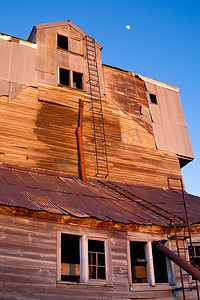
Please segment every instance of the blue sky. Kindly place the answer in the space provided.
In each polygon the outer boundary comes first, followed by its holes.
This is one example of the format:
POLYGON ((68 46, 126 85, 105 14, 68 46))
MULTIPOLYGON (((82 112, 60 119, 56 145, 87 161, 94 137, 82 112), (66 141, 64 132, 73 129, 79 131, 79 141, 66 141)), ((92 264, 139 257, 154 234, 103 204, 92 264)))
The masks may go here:
POLYGON ((27 40, 33 25, 51 22, 70 20, 103 46, 102 55, 103 63, 134 72, 181 88, 180 94, 191 141, 195 159, 182 169, 183 176, 187 192, 200 196, 200 99, 199 95, 200 77, 200 0, 129 0, 125 1, 113 0, 92 1, 88 0, 83 1, 61 0, 53 1, 49 0, 21 1, 6 1, 0 0, 0 7, 1 14, 0 23, 0 32, 18 37, 27 40), (131 26, 130 30, 126 29, 127 24, 131 26))

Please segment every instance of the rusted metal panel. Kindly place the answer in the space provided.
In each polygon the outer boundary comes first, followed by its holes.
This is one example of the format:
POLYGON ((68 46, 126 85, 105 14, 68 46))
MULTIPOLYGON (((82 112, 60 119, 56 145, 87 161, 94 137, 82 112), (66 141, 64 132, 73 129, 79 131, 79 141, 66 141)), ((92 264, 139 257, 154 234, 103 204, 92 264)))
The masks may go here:
POLYGON ((35 49, 22 45, 13 42, 12 44, 11 42, 12 50, 12 60, 10 77, 10 81, 15 82, 22 84, 26 84, 28 86, 36 86, 38 85, 38 81, 36 67, 36 49, 35 49))
POLYGON ((0 96, 7 96, 9 95, 10 87, 10 83, 8 81, 0 79, 0 96))
POLYGON ((28 200, 30 199, 26 196, 24 194, 25 191, 21 188, 15 185, 9 184, 1 184, 1 198, 0 200, 2 204, 11 205, 11 206, 22 207, 27 208, 33 210, 41 210, 41 209, 35 202, 28 200))
POLYGON ((42 193, 40 191, 32 189, 24 192, 24 195, 34 203, 38 204, 40 208, 46 211, 53 213, 63 214, 63 210, 61 209, 57 206, 42 193))
POLYGON ((37 180, 33 178, 34 177, 30 175, 28 171, 16 170, 14 170, 14 173, 17 174, 17 175, 26 186, 32 188, 36 188, 43 189, 42 185, 37 180))
POLYGON ((183 111, 179 94, 177 91, 168 89, 168 88, 157 85, 147 82, 145 82, 148 92, 156 95, 157 100, 157 104, 151 103, 149 95, 147 95, 150 111, 152 117, 153 123, 152 122, 153 129, 156 145, 158 149, 168 151, 184 156, 188 157, 193 158, 193 154, 189 137, 183 111))
POLYGON ((9 168, 0 168, 0 173, 2 177, 3 175, 3 177, 7 183, 11 184, 12 185, 19 185, 23 186, 24 185, 20 178, 16 175, 13 169, 9 168))
POLYGON ((7 41, 3 40, 0 39, 0 50, 1 48, 0 63, 1 66, 0 71, 0 79, 4 80, 9 81, 10 77, 11 58, 12 50, 11 43, 7 41))
POLYGON ((27 86, 33 86, 38 87, 38 74, 36 68, 36 49, 32 48, 27 45, 23 45, 18 42, 13 42, 2 40, 0 40, 0 44, 1 54, 0 63, 1 67, 0 72, 0 77, 1 83, 0 88, 0 95, 5 94, 9 96, 9 100, 13 100, 21 90, 27 86), (8 82, 4 84, 3 81, 8 82))
POLYGON ((62 188, 55 184, 54 183, 51 176, 46 176, 48 175, 42 174, 32 173, 31 175, 38 183, 39 184, 43 186, 46 190, 53 191, 62 192, 63 190, 62 188))
MULTIPOLYGON (((70 214, 73 216, 82 218, 87 217, 95 218, 106 222, 111 221, 127 224, 133 223, 151 225, 169 225, 171 218, 170 205, 168 191, 160 188, 147 187, 121 183, 117 182, 99 181, 93 179, 89 182, 84 183, 79 180, 74 178, 60 177, 56 175, 41 172, 37 173, 31 170, 21 170, 10 167, 6 167, 0 166, 0 202, 2 205, 15 206, 34 210, 50 212, 56 214, 70 214)), ((186 194, 189 222, 196 223, 200 222, 199 201, 199 197, 186 194)), ((177 203, 175 206, 175 215, 182 223, 182 210, 177 203)), ((172 195, 176 200, 180 200, 181 194, 177 192, 172 195)))
POLYGON ((59 207, 64 211, 64 214, 70 214, 76 217, 82 218, 85 217, 89 217, 91 216, 87 214, 82 211, 73 205, 73 201, 70 200, 71 195, 66 193, 58 193, 50 191, 45 191, 45 195, 59 207))

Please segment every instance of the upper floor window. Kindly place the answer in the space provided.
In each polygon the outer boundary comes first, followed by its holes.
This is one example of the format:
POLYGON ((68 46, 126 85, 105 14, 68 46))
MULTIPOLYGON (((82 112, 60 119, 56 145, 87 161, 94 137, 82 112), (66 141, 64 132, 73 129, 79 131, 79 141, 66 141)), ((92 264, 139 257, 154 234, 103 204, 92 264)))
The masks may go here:
POLYGON ((76 88, 83 89, 83 84, 82 80, 83 74, 77 72, 73 72, 73 87, 76 88))
POLYGON ((63 68, 59 67, 59 84, 75 88, 82 89, 83 89, 83 74, 81 73, 70 70, 63 68))
POLYGON ((57 47, 64 50, 69 50, 68 43, 68 37, 58 34, 57 35, 57 47))
POLYGON ((66 69, 63 68, 59 68, 59 83, 63 85, 70 86, 70 71, 66 69))
POLYGON ((152 103, 157 104, 157 98, 155 94, 149 94, 151 102, 152 103))

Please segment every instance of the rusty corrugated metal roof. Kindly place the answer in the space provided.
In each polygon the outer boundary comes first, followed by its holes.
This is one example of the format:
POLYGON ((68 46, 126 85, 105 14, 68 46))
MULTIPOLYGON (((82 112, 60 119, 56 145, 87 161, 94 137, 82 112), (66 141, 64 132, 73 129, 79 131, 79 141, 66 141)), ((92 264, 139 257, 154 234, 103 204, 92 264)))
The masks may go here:
MULTIPOLYGON (((68 177, 58 174, 52 174, 30 170, 21 170, 14 167, 6 166, 0 166, 0 204, 9 206, 26 208, 30 210, 43 211, 49 212, 55 214, 68 214, 80 218, 89 217, 98 219, 106 222, 111 221, 118 222, 126 224, 135 223, 139 224, 170 225, 171 219, 171 214, 170 201, 168 191, 160 188, 133 185, 105 180, 100 180, 90 179, 85 183, 76 178, 68 177)), ((186 194, 187 205, 189 220, 192 223, 200 223, 200 211, 199 209, 200 197, 186 194)), ((181 225, 183 218, 183 208, 178 204, 175 205, 175 214, 181 225)), ((172 196, 177 200, 182 198, 181 194, 176 192, 172 196)))

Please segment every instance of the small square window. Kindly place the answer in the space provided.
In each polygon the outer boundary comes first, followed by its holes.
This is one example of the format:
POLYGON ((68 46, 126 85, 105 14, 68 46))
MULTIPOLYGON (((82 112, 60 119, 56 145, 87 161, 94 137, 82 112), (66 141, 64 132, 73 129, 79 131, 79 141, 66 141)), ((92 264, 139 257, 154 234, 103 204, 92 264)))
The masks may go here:
POLYGON ((60 68, 59 69, 59 81, 60 81, 59 83, 63 85, 70 86, 70 71, 66 69, 60 68))
POLYGON ((74 88, 83 89, 83 85, 82 80, 83 75, 82 73, 74 72, 73 73, 73 86, 74 88))
POLYGON ((65 234, 62 233, 61 236, 61 281, 80 282, 80 236, 65 234))
POLYGON ((57 47, 64 50, 68 50, 68 37, 61 35, 57 34, 57 47))
POLYGON ((89 279, 106 279, 106 275, 105 258, 105 248, 104 241, 90 240, 88 240, 88 263, 89 275, 89 279))
POLYGON ((151 102, 152 103, 157 104, 157 99, 155 94, 149 94, 151 102))
POLYGON ((147 262, 145 250, 145 243, 143 242, 132 242, 131 240, 130 244, 131 264, 132 278, 132 282, 135 283, 144 283, 148 282, 147 277, 147 262))

